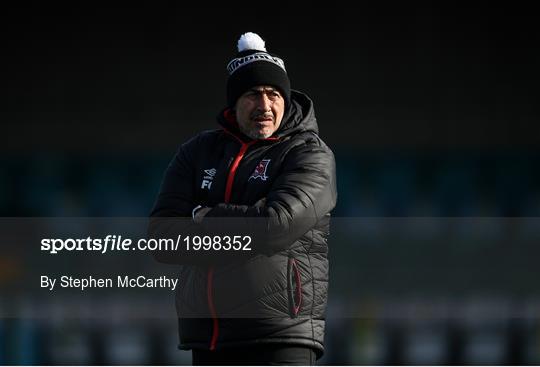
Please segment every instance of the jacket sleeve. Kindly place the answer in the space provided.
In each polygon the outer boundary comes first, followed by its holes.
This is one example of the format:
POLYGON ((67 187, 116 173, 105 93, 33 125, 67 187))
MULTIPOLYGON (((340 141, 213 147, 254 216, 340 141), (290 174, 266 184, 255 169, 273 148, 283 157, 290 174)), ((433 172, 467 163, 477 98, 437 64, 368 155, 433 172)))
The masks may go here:
POLYGON ((267 196, 251 206, 220 203, 207 213, 202 223, 207 226, 207 230, 215 231, 224 218, 232 217, 236 218, 234 228, 249 228, 255 231, 254 251, 268 255, 281 251, 289 247, 312 228, 335 207, 337 197, 334 156, 330 149, 321 142, 310 143, 306 143, 292 149, 287 154, 281 168, 280 174, 275 180, 267 196))
MULTIPOLYGON (((196 206, 194 202, 195 198, 194 179, 195 172, 193 164, 196 158, 196 148, 198 144, 198 137, 194 137, 180 147, 166 169, 156 201, 150 215, 148 230, 148 237, 158 239, 174 239, 179 235, 189 234, 195 227, 191 219, 192 209, 196 206)), ((155 250, 152 255, 160 262, 177 264, 188 263, 196 264, 196 260, 188 252, 165 250, 155 250)))
POLYGON ((194 159, 193 154, 193 139, 180 147, 165 171, 158 196, 150 215, 152 217, 183 217, 190 216, 194 206, 194 189, 193 185, 194 179, 194 168, 191 163, 194 159))

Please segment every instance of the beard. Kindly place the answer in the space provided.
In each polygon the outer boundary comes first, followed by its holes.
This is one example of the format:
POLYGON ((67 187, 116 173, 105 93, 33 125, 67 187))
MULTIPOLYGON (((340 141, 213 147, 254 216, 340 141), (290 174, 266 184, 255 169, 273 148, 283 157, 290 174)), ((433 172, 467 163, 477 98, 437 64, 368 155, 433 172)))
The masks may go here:
POLYGON ((246 127, 239 125, 239 128, 242 133, 252 139, 256 140, 269 138, 273 133, 273 129, 266 127, 261 128, 256 126, 250 127, 246 127))

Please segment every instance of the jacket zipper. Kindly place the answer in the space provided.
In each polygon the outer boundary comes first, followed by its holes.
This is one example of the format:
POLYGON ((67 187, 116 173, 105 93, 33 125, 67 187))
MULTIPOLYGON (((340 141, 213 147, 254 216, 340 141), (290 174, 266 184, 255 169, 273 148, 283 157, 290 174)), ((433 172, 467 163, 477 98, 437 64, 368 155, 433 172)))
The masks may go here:
POLYGON ((225 194, 225 203, 228 203, 232 194, 232 188, 234 179, 238 166, 249 146, 253 144, 256 141, 252 141, 247 143, 242 142, 241 148, 234 160, 231 166, 227 180, 225 194))
MULTIPOLYGON (((212 337, 211 336, 210 349, 211 351, 215 350, 219 333, 219 323, 213 297, 213 267, 210 267, 208 271, 207 282, 207 291, 208 303, 213 322, 212 337)), ((234 179, 238 166, 249 146, 256 142, 255 140, 245 143, 232 134, 241 144, 241 147, 232 164, 228 174, 225 193, 225 203, 228 203, 232 194, 232 188, 234 179)))

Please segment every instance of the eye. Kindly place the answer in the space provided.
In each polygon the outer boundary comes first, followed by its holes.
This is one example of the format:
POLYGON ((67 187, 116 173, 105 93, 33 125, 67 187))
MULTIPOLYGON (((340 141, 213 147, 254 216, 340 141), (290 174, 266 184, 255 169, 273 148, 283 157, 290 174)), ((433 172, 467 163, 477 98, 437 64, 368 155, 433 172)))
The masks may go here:
POLYGON ((270 99, 273 100, 275 100, 281 98, 281 94, 277 91, 270 91, 268 94, 270 99))

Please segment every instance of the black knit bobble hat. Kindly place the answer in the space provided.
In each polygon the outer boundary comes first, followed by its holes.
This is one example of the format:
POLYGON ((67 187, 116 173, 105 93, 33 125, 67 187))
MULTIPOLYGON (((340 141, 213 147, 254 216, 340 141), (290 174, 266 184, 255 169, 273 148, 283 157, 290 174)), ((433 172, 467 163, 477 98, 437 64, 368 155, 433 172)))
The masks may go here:
POLYGON ((228 63, 227 68, 229 75, 227 83, 227 102, 229 107, 233 108, 240 96, 252 87, 259 85, 268 85, 276 87, 282 94, 286 104, 289 105, 291 92, 290 83, 283 60, 277 56, 266 51, 264 40, 259 35, 249 32, 242 35, 238 42, 238 55, 228 63))

